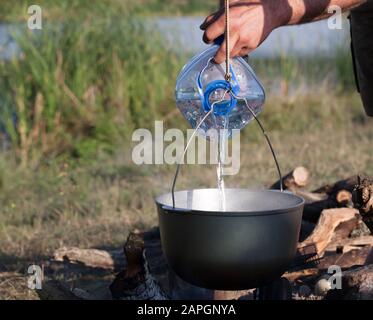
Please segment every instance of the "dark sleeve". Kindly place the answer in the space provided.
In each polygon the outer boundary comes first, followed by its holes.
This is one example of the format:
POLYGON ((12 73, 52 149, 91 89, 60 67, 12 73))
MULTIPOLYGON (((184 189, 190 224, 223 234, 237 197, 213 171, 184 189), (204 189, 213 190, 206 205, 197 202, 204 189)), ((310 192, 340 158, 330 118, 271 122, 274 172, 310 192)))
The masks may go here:
POLYGON ((351 33, 351 42, 353 62, 358 91, 360 92, 361 97, 367 116, 373 116, 373 0, 368 0, 368 2, 351 11, 350 17, 351 33))

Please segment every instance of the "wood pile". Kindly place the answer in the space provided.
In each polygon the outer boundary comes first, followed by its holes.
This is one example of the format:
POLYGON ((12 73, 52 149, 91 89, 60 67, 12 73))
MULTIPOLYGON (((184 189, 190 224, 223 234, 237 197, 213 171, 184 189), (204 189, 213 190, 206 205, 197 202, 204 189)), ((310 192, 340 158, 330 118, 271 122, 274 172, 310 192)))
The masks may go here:
MULTIPOLYGON (((270 295, 265 296, 274 299, 373 299, 373 180, 368 177, 352 177, 309 191, 305 189, 309 181, 309 171, 303 167, 297 167, 282 178, 284 188, 302 197, 306 200, 298 249, 299 257, 311 248, 313 259, 290 269, 271 289, 270 295), (334 288, 332 278, 335 274, 330 270, 331 265, 341 267, 341 288, 334 288), (290 286, 290 295, 284 293, 285 286, 290 286)), ((190 285, 175 275, 164 259, 160 239, 159 228, 143 231, 134 230, 128 237, 123 249, 103 250, 93 249, 59 248, 46 266, 46 280, 39 294, 42 299, 182 299, 254 299, 257 294, 256 290, 234 291, 221 291, 204 289, 190 285), (57 280, 63 273, 65 280, 57 280)), ((280 182, 278 181, 269 188, 279 189, 280 182)))

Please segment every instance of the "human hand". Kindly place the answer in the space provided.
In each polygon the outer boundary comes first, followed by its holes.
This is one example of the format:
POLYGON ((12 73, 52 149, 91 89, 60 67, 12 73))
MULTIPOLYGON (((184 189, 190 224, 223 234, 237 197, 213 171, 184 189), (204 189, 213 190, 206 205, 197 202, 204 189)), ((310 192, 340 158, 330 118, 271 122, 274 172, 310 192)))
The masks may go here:
MULTIPOLYGON (((230 4, 230 37, 229 41, 231 57, 238 56, 243 56, 248 54, 258 47, 274 29, 286 23, 291 15, 291 8, 286 0, 252 0, 250 1, 236 1, 230 4)), ((203 40, 207 43, 211 43, 218 37, 225 33, 225 21, 224 8, 207 17, 200 27, 204 31, 203 40)), ((217 52, 215 58, 215 63, 221 63, 225 60, 226 44, 224 41, 217 52)))

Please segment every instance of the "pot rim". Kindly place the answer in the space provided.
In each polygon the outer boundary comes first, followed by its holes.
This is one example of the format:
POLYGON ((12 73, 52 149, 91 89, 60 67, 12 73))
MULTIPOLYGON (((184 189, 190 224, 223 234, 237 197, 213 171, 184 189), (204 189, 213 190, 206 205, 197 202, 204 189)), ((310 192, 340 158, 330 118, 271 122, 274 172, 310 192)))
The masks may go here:
MULTIPOLYGON (((176 213, 184 215, 191 215, 212 216, 217 217, 248 216, 256 216, 275 215, 289 213, 296 211, 304 206, 305 202, 304 198, 293 193, 287 190, 283 191, 278 190, 266 189, 260 190, 241 188, 226 188, 226 190, 245 190, 251 192, 279 193, 289 195, 294 197, 298 199, 299 203, 296 204, 287 208, 267 210, 247 211, 218 211, 196 210, 183 208, 173 207, 169 205, 165 204, 160 201, 160 198, 172 193, 166 193, 155 197, 155 203, 161 207, 164 213, 168 214, 172 214, 176 213)), ((198 189, 188 189, 176 191, 175 194, 182 192, 196 191, 209 190, 219 190, 216 188, 200 188, 198 189)))

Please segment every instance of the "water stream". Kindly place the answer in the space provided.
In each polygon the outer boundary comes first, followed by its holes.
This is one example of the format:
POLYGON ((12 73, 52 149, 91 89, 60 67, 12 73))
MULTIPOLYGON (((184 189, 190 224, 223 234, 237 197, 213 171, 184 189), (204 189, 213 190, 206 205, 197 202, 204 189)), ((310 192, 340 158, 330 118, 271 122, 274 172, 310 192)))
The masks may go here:
POLYGON ((219 211, 226 211, 225 183, 224 180, 224 164, 226 163, 227 149, 228 138, 229 116, 223 116, 223 129, 216 128, 218 131, 218 154, 217 177, 217 184, 219 191, 220 195, 219 200, 219 211))

